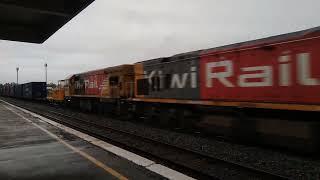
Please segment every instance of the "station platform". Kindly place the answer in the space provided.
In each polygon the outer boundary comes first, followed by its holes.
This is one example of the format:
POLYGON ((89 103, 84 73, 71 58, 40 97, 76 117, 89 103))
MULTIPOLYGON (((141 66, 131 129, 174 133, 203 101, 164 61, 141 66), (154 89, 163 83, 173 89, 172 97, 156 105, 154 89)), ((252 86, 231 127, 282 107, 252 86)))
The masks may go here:
POLYGON ((155 163, 149 160, 116 147, 112 145, 98 140, 94 138, 76 131, 72 131, 85 136, 85 139, 69 132, 64 129, 44 121, 40 118, 19 108, 2 101, 0 101, 0 179, 4 180, 8 179, 13 180, 38 180, 43 179, 50 180, 65 179, 72 180, 121 179, 193 179, 180 173, 155 163), (125 156, 138 159, 133 160, 125 156), (119 152, 119 155, 113 152, 119 152))

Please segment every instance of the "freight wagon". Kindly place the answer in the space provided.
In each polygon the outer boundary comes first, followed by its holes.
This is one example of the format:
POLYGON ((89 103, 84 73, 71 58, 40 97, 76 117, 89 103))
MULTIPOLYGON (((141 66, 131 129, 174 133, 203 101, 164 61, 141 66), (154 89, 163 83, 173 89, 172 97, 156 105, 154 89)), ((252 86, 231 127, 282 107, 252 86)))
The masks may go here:
POLYGON ((9 97, 10 96, 14 96, 14 84, 10 84, 6 83, 8 84, 1 85, 1 96, 5 96, 9 97))
POLYGON ((23 98, 27 99, 40 100, 45 100, 47 97, 47 89, 46 82, 31 82, 29 83, 23 84, 22 89, 22 94, 23 98))
POLYGON ((23 98, 23 84, 18 84, 14 86, 14 92, 15 90, 14 94, 14 97, 17 98, 23 98))
POLYGON ((5 85, 4 90, 4 96, 8 96, 9 98, 10 94, 10 90, 11 86, 12 85, 9 84, 5 85))
POLYGON ((10 85, 9 90, 9 95, 10 97, 14 97, 15 93, 15 87, 14 89, 15 85, 10 85))
POLYGON ((3 96, 4 90, 4 85, 0 84, 0 96, 3 96))
POLYGON ((18 98, 30 99, 35 100, 46 100, 47 97, 46 84, 45 82, 29 82, 31 83, 19 84, 6 84, 1 86, 3 87, 0 87, 1 96, 11 97, 18 98))

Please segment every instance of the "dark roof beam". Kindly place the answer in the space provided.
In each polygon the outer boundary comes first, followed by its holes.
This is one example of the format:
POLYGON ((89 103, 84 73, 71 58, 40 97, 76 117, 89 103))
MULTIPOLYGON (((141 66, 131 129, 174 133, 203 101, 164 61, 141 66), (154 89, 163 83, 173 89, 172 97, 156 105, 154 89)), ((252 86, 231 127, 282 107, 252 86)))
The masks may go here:
POLYGON ((20 5, 17 5, 13 3, 8 3, 0 2, 0 7, 2 7, 10 9, 20 9, 25 10, 36 13, 43 14, 58 16, 63 17, 67 17, 71 16, 71 14, 64 12, 55 10, 45 9, 29 7, 24 6, 20 5))
POLYGON ((2 36, 2 38, 0 39, 7 40, 16 40, 29 42, 36 43, 40 43, 40 41, 38 39, 39 36, 43 36, 36 31, 36 27, 33 26, 17 25, 0 24, 0 33, 2 36))
POLYGON ((0 39, 16 41, 28 42, 37 43, 42 43, 69 21, 85 8, 95 0, 0 0, 0 39))

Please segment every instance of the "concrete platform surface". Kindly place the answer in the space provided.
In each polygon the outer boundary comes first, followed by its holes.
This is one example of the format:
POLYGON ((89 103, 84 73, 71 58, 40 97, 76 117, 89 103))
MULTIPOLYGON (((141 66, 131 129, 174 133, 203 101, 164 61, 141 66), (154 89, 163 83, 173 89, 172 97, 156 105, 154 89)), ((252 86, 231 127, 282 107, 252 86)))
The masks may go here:
POLYGON ((36 180, 40 179, 51 180, 51 179, 82 180, 91 179, 89 180, 102 179, 168 179, 163 176, 151 171, 144 167, 126 159, 116 155, 65 131, 50 124, 42 121, 38 118, 6 103, 0 101, 0 179, 4 180, 8 179, 13 180, 19 179, 28 180, 36 180))

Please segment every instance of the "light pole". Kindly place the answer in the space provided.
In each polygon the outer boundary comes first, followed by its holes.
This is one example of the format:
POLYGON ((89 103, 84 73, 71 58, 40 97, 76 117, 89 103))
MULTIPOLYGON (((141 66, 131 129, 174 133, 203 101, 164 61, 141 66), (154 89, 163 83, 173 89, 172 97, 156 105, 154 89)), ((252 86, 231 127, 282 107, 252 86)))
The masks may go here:
POLYGON ((47 63, 44 64, 45 70, 45 81, 47 85, 47 63))
POLYGON ((19 84, 18 79, 18 77, 19 67, 16 67, 16 71, 17 75, 16 80, 17 84, 19 84))

